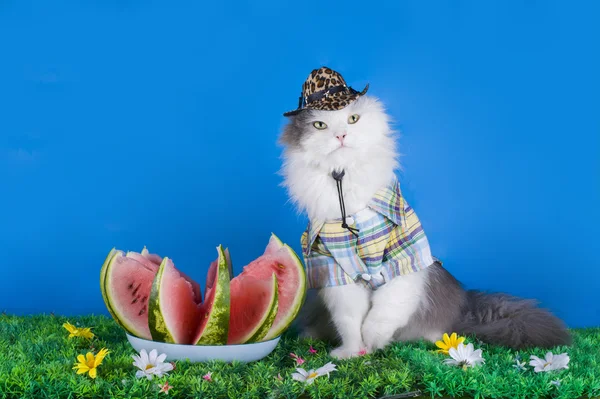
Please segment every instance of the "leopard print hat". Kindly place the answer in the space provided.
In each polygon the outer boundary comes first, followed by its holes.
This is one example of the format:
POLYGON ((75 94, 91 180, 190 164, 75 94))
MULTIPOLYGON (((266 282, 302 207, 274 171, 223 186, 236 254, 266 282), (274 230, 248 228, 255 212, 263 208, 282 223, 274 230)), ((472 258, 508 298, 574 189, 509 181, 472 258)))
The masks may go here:
POLYGON ((347 85, 341 74, 327 67, 324 66, 312 71, 304 83, 299 101, 298 109, 284 113, 283 116, 290 116, 295 115, 306 109, 323 110, 339 110, 344 108, 361 96, 367 92, 369 85, 367 84, 361 93, 357 91, 347 85))

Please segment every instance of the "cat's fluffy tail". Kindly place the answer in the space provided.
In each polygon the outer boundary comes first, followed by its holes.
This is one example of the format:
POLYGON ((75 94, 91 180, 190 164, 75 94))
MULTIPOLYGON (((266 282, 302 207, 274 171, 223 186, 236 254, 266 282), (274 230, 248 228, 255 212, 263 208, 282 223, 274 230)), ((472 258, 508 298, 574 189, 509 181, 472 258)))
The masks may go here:
POLYGON ((538 307, 536 301, 516 297, 501 293, 487 293, 474 290, 466 291, 466 300, 462 309, 460 318, 452 330, 462 335, 473 334, 483 342, 519 349, 530 347, 548 348, 561 345, 571 345, 572 339, 567 328, 561 320, 546 310, 538 307))

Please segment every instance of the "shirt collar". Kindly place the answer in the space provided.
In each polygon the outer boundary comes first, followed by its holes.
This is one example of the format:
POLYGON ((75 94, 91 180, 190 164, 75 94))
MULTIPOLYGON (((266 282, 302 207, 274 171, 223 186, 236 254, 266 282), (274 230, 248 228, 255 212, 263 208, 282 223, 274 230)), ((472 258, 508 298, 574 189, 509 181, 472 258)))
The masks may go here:
MULTIPOLYGON (((398 180, 395 177, 390 184, 376 192, 369 202, 367 207, 387 218, 395 224, 405 226, 405 202, 401 192, 398 180)), ((307 253, 310 253, 311 247, 319 233, 325 223, 324 221, 315 220, 308 222, 307 230, 308 232, 307 253)), ((347 233, 351 235, 352 233, 348 231, 347 233)))

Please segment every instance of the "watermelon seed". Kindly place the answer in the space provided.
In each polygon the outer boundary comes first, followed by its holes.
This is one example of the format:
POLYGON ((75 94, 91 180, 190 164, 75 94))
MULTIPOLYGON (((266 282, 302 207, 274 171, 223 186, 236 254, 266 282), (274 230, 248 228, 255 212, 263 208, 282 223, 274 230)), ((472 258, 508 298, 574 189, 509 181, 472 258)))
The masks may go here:
POLYGON ((132 294, 135 295, 141 286, 141 283, 138 284, 138 285, 134 290, 132 294))
POLYGON ((278 264, 278 267, 281 269, 285 269, 285 266, 281 264, 278 264))
POLYGON ((146 307, 142 308, 138 314, 139 315, 141 316, 144 312, 145 313, 146 308, 144 308, 146 307))
POLYGON ((133 287, 133 282, 128 285, 128 289, 132 289, 133 287))
POLYGON ((144 296, 141 300, 142 304, 143 303, 146 301, 147 297, 148 296, 144 296))
POLYGON ((134 298, 132 302, 131 303, 131 304, 135 304, 138 300, 139 297, 135 297, 137 298, 134 298))

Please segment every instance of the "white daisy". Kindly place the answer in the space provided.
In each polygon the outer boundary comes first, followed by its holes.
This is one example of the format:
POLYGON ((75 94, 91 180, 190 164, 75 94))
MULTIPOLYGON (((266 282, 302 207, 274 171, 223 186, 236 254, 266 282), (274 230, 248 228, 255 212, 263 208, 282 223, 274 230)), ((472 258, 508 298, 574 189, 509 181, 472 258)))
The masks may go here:
POLYGON ((150 381, 154 376, 161 377, 169 371, 173 370, 173 365, 170 363, 163 363, 166 358, 166 354, 161 354, 159 357, 157 350, 153 349, 148 356, 148 354, 145 349, 142 349, 139 356, 131 355, 134 360, 133 365, 140 369, 136 373, 136 377, 139 378, 146 376, 150 381))
POLYGON ((562 369, 563 368, 568 369, 568 364, 570 359, 567 353, 555 355, 551 352, 547 352, 545 359, 541 359, 536 356, 530 356, 530 366, 533 366, 535 372, 545 372, 562 369))
POLYGON ((316 370, 312 369, 308 371, 302 368, 297 368, 298 373, 294 373, 291 375, 293 379, 299 381, 304 382, 307 384, 312 384, 315 378, 325 375, 329 376, 329 372, 337 371, 335 365, 330 362, 321 367, 316 370))
POLYGON ((482 357, 482 349, 474 350, 472 342, 467 345, 461 342, 456 348, 453 347, 449 349, 449 354, 453 359, 445 359, 444 363, 458 366, 462 366, 464 370, 468 367, 472 367, 480 363, 484 363, 485 361, 482 357))

